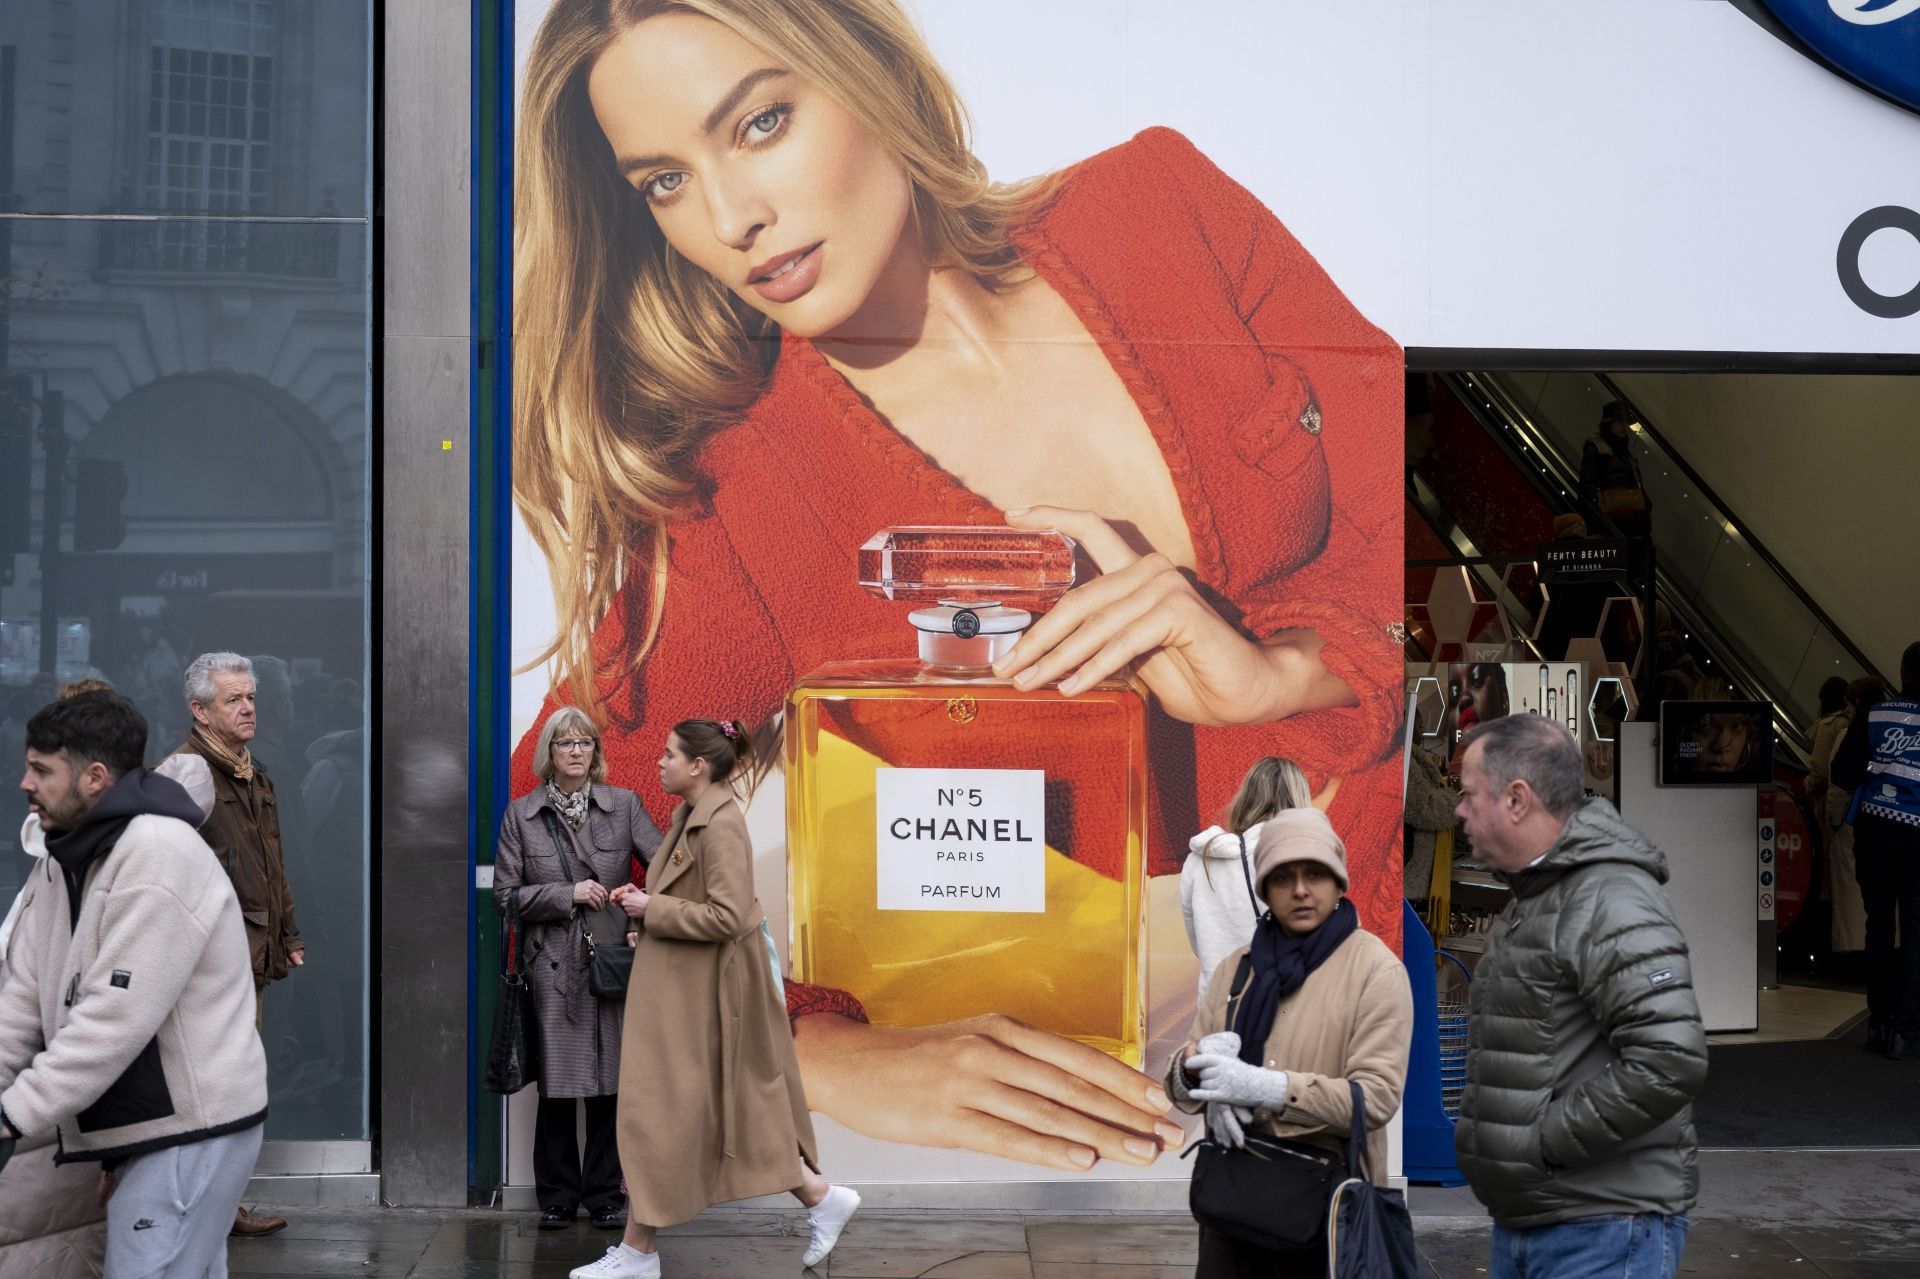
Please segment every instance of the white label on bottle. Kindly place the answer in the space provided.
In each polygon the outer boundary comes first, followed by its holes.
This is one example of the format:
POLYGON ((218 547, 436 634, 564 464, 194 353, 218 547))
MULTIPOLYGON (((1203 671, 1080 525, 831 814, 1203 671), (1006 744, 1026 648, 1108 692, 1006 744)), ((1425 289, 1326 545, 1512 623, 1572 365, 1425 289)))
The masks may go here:
POLYGON ((1039 912, 1045 911, 1044 771, 882 768, 875 773, 877 909, 884 910, 1039 912))

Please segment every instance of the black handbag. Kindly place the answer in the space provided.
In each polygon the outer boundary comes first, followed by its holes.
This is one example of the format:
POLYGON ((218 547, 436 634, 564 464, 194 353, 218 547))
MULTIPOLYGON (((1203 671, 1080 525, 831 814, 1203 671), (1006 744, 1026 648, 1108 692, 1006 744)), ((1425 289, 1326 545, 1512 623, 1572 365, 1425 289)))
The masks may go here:
MULTIPOLYGON (((1350 1147, 1341 1153, 1303 1141, 1276 1138, 1249 1130, 1243 1148, 1229 1147, 1204 1137, 1185 1152, 1197 1155, 1188 1201, 1192 1215, 1204 1228, 1240 1242, 1275 1251, 1296 1251, 1319 1247, 1326 1234, 1329 1204, 1336 1187, 1344 1181, 1353 1156, 1350 1147)), ((1244 955, 1235 973, 1225 1023, 1233 1026, 1239 1002, 1252 972, 1251 958, 1244 955)))
POLYGON ((1344 1180, 1334 1189, 1328 1213, 1328 1274, 1331 1279, 1418 1279, 1422 1274, 1435 1273, 1422 1259, 1416 1246, 1409 1212, 1403 1192, 1378 1186, 1367 1178, 1364 1123, 1365 1103, 1358 1085, 1351 1082, 1353 1121, 1347 1148, 1358 1153, 1355 1176, 1344 1180))
POLYGON ((486 1091, 509 1096, 537 1080, 537 1026, 532 998, 525 977, 525 959, 517 895, 508 892, 502 948, 503 959, 484 1080, 486 1091))
MULTIPOLYGON (((624 999, 628 988, 635 948, 628 944, 596 941, 584 908, 576 907, 575 912, 588 958, 587 976, 590 994, 603 999, 624 999)), ((566 850, 567 841, 559 826, 559 820, 549 808, 541 811, 557 854, 570 880, 577 882, 594 876, 580 874, 566 850)))

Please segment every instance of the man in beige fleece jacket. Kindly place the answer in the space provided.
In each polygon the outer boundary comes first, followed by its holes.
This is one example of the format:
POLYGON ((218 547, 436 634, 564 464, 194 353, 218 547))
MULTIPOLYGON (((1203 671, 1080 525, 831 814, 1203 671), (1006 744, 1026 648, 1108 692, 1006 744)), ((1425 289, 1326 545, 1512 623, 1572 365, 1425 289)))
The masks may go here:
POLYGON ((9 979, 0 988, 0 1166, 17 1143, 32 1147, 59 1139, 61 1162, 99 1161, 119 1182, 108 1205, 107 1273, 189 1279, 224 1273, 225 1238, 260 1146, 266 1111, 266 1059, 253 1024, 251 967, 237 900, 212 852, 194 831, 201 812, 177 782, 143 769, 147 725, 130 703, 111 693, 90 693, 45 707, 29 722, 23 790, 47 834, 47 856, 29 877, 7 954, 9 979))

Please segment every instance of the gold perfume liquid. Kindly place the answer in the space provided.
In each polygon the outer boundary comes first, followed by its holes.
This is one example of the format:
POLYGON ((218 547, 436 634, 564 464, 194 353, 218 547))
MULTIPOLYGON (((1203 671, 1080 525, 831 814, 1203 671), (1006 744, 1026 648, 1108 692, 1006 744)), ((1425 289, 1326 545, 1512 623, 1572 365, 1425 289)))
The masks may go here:
POLYGON ((1024 692, 984 671, 901 659, 829 664, 797 684, 788 701, 785 721, 792 954, 795 979, 850 991, 879 1025, 919 1026, 999 1012, 1098 1048, 1137 1068, 1144 1053, 1143 841, 1147 812, 1145 697, 1137 681, 1110 680, 1068 699, 1049 687, 1024 692))

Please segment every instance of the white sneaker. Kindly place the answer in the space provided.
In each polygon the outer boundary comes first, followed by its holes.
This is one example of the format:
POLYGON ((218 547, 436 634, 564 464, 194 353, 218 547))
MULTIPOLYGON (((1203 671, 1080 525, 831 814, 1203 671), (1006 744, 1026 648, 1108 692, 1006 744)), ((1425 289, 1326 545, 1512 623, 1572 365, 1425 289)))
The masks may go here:
POLYGON ((624 1242, 608 1249, 604 1256, 596 1261, 576 1268, 570 1272, 569 1279, 661 1279, 661 1265, 658 1252, 642 1253, 627 1246, 624 1242))
POLYGON ((808 1213, 811 1240, 803 1256, 803 1266, 810 1268, 825 1260, 836 1244, 842 1232, 860 1205, 861 1197, 849 1187, 835 1185, 830 1187, 826 1197, 808 1213))

